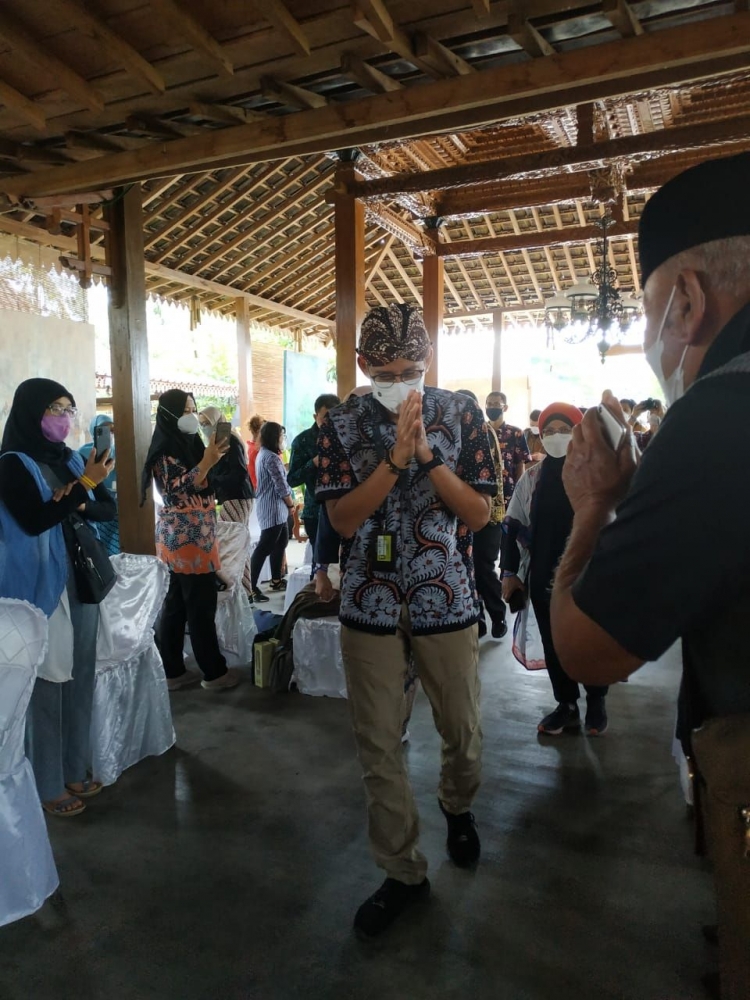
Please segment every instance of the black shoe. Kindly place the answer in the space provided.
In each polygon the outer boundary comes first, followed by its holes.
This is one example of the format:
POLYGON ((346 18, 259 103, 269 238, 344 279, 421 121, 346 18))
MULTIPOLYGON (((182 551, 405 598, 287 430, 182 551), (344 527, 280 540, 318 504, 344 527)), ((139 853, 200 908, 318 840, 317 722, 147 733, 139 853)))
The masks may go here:
POLYGON ((504 619, 499 622, 493 622, 491 633, 492 637, 496 639, 500 639, 506 636, 508 632, 508 627, 507 623, 504 619))
POLYGON ((587 697, 587 708, 585 720, 585 731, 587 736, 592 737, 602 736, 606 731, 608 727, 608 722, 605 704, 605 699, 601 697, 587 697))
POLYGON ((262 603, 269 602, 270 598, 266 595, 259 589, 255 588, 253 591, 253 597, 254 603, 262 603))
POLYGON ((486 622, 483 617, 478 620, 478 638, 480 639, 484 638, 487 634, 487 627, 486 622))
POLYGON ((555 710, 544 718, 538 725, 538 732, 545 735, 560 735, 566 730, 578 729, 580 725, 580 713, 576 703, 560 703, 555 710))
POLYGON ((414 903, 428 899, 430 891, 430 884, 427 878, 417 885, 409 885, 391 878, 386 878, 382 886, 359 907, 354 920, 354 929, 359 938, 368 939, 376 937, 386 930, 406 908, 414 903))
POLYGON ((439 799, 439 806, 447 821, 448 826, 447 849, 449 855, 457 867, 467 868, 476 864, 480 857, 481 847, 474 815, 469 811, 456 815, 448 813, 439 799))

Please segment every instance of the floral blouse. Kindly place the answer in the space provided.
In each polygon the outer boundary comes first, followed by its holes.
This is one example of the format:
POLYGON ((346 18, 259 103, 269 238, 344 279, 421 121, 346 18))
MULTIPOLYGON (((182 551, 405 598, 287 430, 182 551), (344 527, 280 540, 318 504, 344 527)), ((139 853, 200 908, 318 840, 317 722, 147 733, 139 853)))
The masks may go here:
POLYGON ((156 533, 156 548, 158 557, 164 561, 173 572, 188 574, 201 574, 219 571, 220 567, 216 536, 216 512, 214 495, 199 492, 200 481, 198 467, 188 470, 174 458, 163 455, 154 466, 154 477, 165 504, 160 510, 156 533))

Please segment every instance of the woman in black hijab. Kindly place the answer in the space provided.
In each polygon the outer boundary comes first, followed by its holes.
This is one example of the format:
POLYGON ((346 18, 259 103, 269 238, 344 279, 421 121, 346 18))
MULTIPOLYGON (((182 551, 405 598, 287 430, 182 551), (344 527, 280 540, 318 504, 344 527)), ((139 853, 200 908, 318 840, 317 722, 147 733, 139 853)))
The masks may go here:
POLYGON ((205 448, 198 433, 200 425, 193 396, 176 388, 165 393, 159 399, 154 433, 142 475, 142 500, 153 480, 163 500, 159 513, 156 535, 157 554, 170 568, 170 587, 163 608, 159 632, 159 645, 170 691, 178 690, 197 682, 200 678, 185 668, 184 657, 185 626, 189 624, 191 642, 197 662, 204 675, 202 687, 207 690, 222 690, 236 686, 240 679, 235 670, 228 670, 216 634, 217 583, 216 574, 220 567, 216 538, 216 502, 208 483, 208 474, 228 450, 228 442, 217 444, 213 435, 205 448))
MULTIPOLYGON (((515 590, 527 589, 535 614, 544 651, 544 659, 558 706, 539 722, 538 732, 555 737, 567 730, 579 730, 581 721, 578 703, 580 692, 578 684, 567 676, 555 651, 551 630, 550 609, 552 581, 572 528, 573 512, 564 487, 562 475, 573 427, 582 421, 580 409, 563 402, 551 403, 539 416, 539 426, 546 456, 543 462, 532 465, 518 482, 507 511, 502 545, 503 597, 509 602, 515 590)), ((585 731, 588 736, 600 736, 607 730, 606 696, 609 688, 586 685, 587 709, 585 719, 585 731)))
POLYGON ((89 735, 94 683, 98 606, 79 602, 70 557, 66 548, 62 527, 73 512, 90 519, 109 520, 117 514, 114 502, 102 483, 114 466, 105 454, 98 462, 93 452, 86 465, 65 443, 77 416, 73 395, 59 383, 45 379, 30 379, 18 386, 5 428, 0 455, 0 541, 4 549, 0 563, 0 596, 26 599, 42 609, 50 620, 49 652, 38 673, 27 716, 26 751, 33 768, 42 805, 50 814, 64 816, 79 814, 85 807, 82 799, 99 793, 103 786, 87 779, 87 769, 90 762, 89 735))

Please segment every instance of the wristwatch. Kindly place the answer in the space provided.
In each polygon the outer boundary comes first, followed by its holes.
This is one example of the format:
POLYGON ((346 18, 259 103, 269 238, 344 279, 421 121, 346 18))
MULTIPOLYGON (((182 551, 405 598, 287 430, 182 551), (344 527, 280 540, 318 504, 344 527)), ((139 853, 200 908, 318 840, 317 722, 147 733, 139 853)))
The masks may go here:
POLYGON ((433 458, 427 463, 418 463, 419 471, 427 473, 440 466, 444 465, 444 461, 439 452, 436 449, 433 454, 433 458))

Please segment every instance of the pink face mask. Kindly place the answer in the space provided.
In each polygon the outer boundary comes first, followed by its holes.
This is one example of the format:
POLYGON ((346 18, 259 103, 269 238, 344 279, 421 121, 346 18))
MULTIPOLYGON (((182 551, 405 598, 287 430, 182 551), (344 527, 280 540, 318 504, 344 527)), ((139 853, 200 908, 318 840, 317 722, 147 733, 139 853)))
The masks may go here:
POLYGON ((73 420, 68 414, 57 415, 49 414, 45 414, 42 419, 41 424, 42 433, 47 440, 54 443, 60 443, 64 442, 71 432, 73 424, 73 420))

